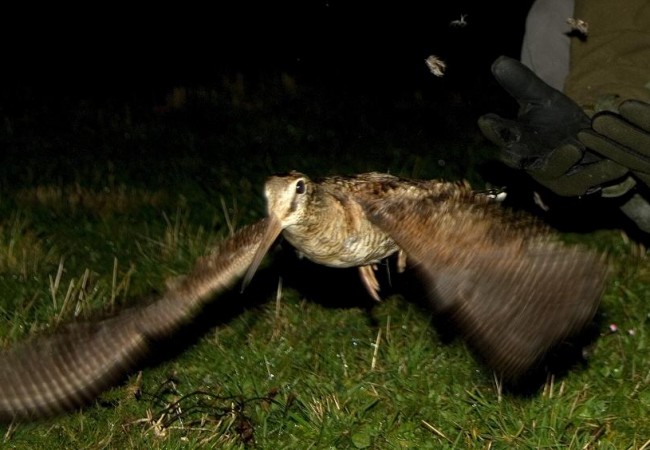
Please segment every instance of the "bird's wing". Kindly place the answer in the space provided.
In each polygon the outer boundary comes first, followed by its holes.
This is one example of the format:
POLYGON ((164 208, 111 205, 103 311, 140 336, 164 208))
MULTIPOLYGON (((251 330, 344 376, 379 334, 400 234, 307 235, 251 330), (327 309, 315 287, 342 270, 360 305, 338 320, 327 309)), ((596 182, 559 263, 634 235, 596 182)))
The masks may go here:
POLYGON ((149 353, 156 340, 167 338, 181 326, 194 318, 204 304, 232 286, 247 270, 268 227, 267 218, 253 225, 243 228, 220 244, 213 253, 199 261, 193 271, 171 288, 157 301, 147 306, 131 308, 111 318, 93 323, 71 325, 51 336, 33 340, 0 354, 0 421, 39 418, 74 409, 86 404, 103 391, 121 380, 135 369, 149 353))
POLYGON ((533 367, 552 347, 579 331, 594 318, 603 289, 607 270, 602 256, 577 247, 565 246, 557 242, 552 235, 534 221, 511 214, 487 199, 473 198, 469 195, 460 195, 453 198, 399 199, 361 201, 370 220, 393 238, 420 271, 431 294, 434 308, 448 314, 468 342, 491 367, 507 379, 517 379, 533 367))

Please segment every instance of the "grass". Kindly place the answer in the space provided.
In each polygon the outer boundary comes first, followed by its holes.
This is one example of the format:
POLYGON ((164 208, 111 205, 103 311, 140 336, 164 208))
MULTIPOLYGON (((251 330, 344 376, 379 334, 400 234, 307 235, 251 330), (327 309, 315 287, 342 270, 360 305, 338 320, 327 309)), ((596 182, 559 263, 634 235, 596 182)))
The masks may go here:
MULTIPOLYGON (((504 388, 456 339, 448 342, 437 333, 429 313, 417 302, 394 293, 374 306, 356 284, 356 273, 315 268, 294 258, 290 250, 276 250, 247 295, 231 297, 241 304, 234 314, 209 307, 194 333, 174 348, 160 349, 160 358, 82 411, 44 421, 1 427, 6 448, 401 448, 648 448, 650 444, 650 363, 647 357, 650 340, 650 270, 644 249, 615 228, 563 237, 610 253, 614 268, 600 312, 599 336, 584 367, 575 367, 564 376, 550 376, 532 395, 516 395, 504 388), (309 283, 299 282, 304 273, 310 274, 309 283)), ((247 86, 243 80, 228 81, 224 86, 173 94, 173 102, 154 113, 141 106, 67 105, 54 127, 38 114, 6 117, 3 139, 8 149, 1 174, 0 219, 0 342, 6 346, 71 320, 89 319, 164 291, 166 281, 189 270, 196 259, 235 228, 262 216, 261 182, 270 173, 295 168, 314 175, 379 170, 419 177, 469 178, 479 187, 488 176, 478 170, 492 151, 474 132, 453 137, 457 129, 427 131, 441 116, 418 95, 398 108, 379 104, 395 116, 385 120, 367 97, 336 105, 330 95, 283 77, 276 84, 247 86)), ((472 120, 458 116, 456 128, 471 129, 472 120)))

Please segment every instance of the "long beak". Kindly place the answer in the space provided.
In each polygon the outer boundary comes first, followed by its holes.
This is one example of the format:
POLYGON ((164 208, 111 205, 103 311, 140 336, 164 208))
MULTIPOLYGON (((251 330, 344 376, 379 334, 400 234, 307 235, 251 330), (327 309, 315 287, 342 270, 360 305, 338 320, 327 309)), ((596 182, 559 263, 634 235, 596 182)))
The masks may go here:
POLYGON ((279 219, 272 213, 269 217, 268 225, 264 234, 261 239, 258 247, 255 253, 251 263, 243 279, 241 292, 243 292, 250 282, 267 252, 278 236, 282 231, 282 225, 279 219))

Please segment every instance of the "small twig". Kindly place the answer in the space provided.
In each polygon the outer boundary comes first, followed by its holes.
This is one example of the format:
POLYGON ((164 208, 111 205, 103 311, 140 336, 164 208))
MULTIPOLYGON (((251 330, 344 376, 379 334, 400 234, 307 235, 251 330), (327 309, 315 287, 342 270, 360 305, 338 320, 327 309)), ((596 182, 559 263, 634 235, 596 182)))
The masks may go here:
POLYGON ((544 394, 549 398, 547 399, 552 399, 553 397, 554 385, 554 375, 550 374, 547 379, 547 381, 545 384, 544 390, 544 394))
POLYGON ((112 277, 111 292, 110 307, 111 311, 113 311, 115 302, 116 294, 117 275, 118 265, 118 261, 116 257, 114 257, 114 261, 112 277))
POLYGON ((281 307, 282 291, 282 277, 280 277, 279 276, 276 294, 275 315, 277 321, 278 317, 279 319, 281 307))
POLYGON ((386 330, 385 339, 387 343, 390 343, 390 329, 391 317, 389 314, 387 317, 386 326, 386 330))
POLYGON ((72 279, 69 284, 68 289, 64 298, 62 306, 58 315, 56 319, 56 324, 58 325, 66 311, 69 300, 72 295, 72 292, 75 286, 74 279, 72 279))
POLYGON ((440 437, 446 440, 451 443, 453 443, 444 433, 439 430, 429 423, 424 420, 421 420, 422 425, 426 428, 434 433, 440 437))
POLYGON ((82 276, 81 283, 78 288, 77 301, 75 306, 74 317, 78 317, 85 308, 87 311, 87 295, 85 295, 86 289, 90 274, 89 268, 86 268, 82 276))
POLYGON ((221 205, 224 215, 225 220, 231 236, 235 233, 234 227, 229 214, 228 210, 226 206, 225 201, 223 196, 220 196, 220 201, 221 205))
POLYGON ((586 384, 581 390, 581 391, 576 394, 573 402, 571 408, 570 408, 568 417, 573 417, 573 415, 578 405, 578 403, 582 398, 582 394, 587 390, 588 386, 586 384))
POLYGON ((376 366, 377 358, 379 347, 381 340, 381 333, 382 335, 381 329, 379 329, 377 335, 374 345, 373 357, 372 358, 370 371, 374 371, 376 366))
POLYGON ((271 364, 266 357, 265 355, 264 357, 264 361, 268 376, 268 379, 271 380, 274 378, 274 375, 271 370, 271 364))
POLYGON ((50 276, 50 289, 54 308, 57 309, 57 305, 56 296, 60 283, 61 277, 63 272, 64 264, 64 260, 65 259, 61 258, 59 264, 56 276, 53 282, 50 276))
POLYGON ((494 382, 497 394, 497 400, 500 404, 502 400, 503 382, 502 378, 495 372, 493 370, 493 374, 494 382))
POLYGON ((12 421, 8 427, 6 432, 4 435, 3 442, 8 442, 12 437, 18 427, 18 423, 12 421))

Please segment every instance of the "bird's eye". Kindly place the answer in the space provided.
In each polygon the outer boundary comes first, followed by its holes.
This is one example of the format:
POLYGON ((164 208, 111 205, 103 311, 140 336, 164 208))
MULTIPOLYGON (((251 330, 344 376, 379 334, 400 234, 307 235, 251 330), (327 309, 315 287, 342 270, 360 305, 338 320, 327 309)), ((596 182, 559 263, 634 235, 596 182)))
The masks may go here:
POLYGON ((306 187, 304 182, 305 181, 301 179, 297 181, 296 186, 296 192, 297 194, 301 194, 305 193, 306 189, 306 187))

